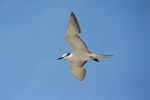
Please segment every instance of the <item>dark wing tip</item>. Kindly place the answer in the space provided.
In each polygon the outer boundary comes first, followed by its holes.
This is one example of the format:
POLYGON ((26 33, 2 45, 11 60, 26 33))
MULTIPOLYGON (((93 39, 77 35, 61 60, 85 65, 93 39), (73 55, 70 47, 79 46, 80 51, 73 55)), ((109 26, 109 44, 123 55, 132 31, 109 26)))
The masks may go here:
POLYGON ((73 12, 71 12, 71 16, 75 16, 73 12))
POLYGON ((70 17, 71 18, 75 21, 75 24, 76 22, 78 29, 79 27, 79 34, 81 31, 79 24, 75 15, 72 11, 70 17))

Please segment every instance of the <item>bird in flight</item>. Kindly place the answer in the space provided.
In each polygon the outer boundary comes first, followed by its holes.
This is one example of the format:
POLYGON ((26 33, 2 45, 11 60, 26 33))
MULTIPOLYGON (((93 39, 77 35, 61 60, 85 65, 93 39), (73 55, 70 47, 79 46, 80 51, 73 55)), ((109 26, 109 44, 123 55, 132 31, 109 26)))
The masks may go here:
POLYGON ((81 81, 85 78, 86 74, 86 68, 85 70, 84 65, 87 61, 91 60, 95 60, 93 61, 99 62, 98 58, 107 58, 112 56, 112 55, 96 54, 89 51, 87 46, 83 40, 79 37, 80 32, 81 32, 78 22, 74 13, 72 11, 70 17, 68 24, 67 30, 66 31, 65 38, 66 42, 70 45, 72 49, 72 53, 63 54, 60 58, 57 58, 57 60, 63 59, 65 60, 69 60, 70 62, 69 67, 73 75, 77 80, 81 81))

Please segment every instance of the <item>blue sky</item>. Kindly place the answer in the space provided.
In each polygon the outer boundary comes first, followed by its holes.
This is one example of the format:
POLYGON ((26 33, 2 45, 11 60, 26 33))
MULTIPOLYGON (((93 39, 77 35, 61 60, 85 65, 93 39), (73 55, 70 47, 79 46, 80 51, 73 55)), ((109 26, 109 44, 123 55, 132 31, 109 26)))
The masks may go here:
POLYGON ((150 100, 150 47, 150 1, 146 0, 1 0, 0 3, 0 100, 150 100), (81 28, 81 37, 86 43, 91 51, 100 54, 113 54, 114 56, 108 59, 100 59, 99 63, 90 60, 85 66, 87 70, 86 78, 81 82, 77 81, 72 75, 68 67, 68 61, 58 61, 55 59, 63 54, 71 51, 69 45, 65 42, 64 37, 69 17, 71 12, 74 12, 77 18, 81 28))

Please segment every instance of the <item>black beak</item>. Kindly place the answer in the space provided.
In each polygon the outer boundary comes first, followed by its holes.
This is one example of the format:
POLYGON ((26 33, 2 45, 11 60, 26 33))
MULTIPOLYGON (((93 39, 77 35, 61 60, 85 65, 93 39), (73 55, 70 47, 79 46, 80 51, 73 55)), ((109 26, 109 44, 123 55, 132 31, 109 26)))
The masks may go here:
POLYGON ((63 57, 62 57, 58 58, 56 59, 59 60, 63 59, 63 57))

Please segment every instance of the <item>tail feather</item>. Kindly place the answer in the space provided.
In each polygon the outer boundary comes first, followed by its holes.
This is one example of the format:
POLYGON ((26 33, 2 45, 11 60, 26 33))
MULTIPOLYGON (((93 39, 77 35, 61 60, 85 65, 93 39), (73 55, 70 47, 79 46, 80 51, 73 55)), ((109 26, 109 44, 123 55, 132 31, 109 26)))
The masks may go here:
POLYGON ((92 57, 95 58, 109 58, 114 55, 106 54, 96 54, 92 53, 92 57))
POLYGON ((113 56, 114 55, 104 54, 100 54, 100 58, 109 58, 113 56))

